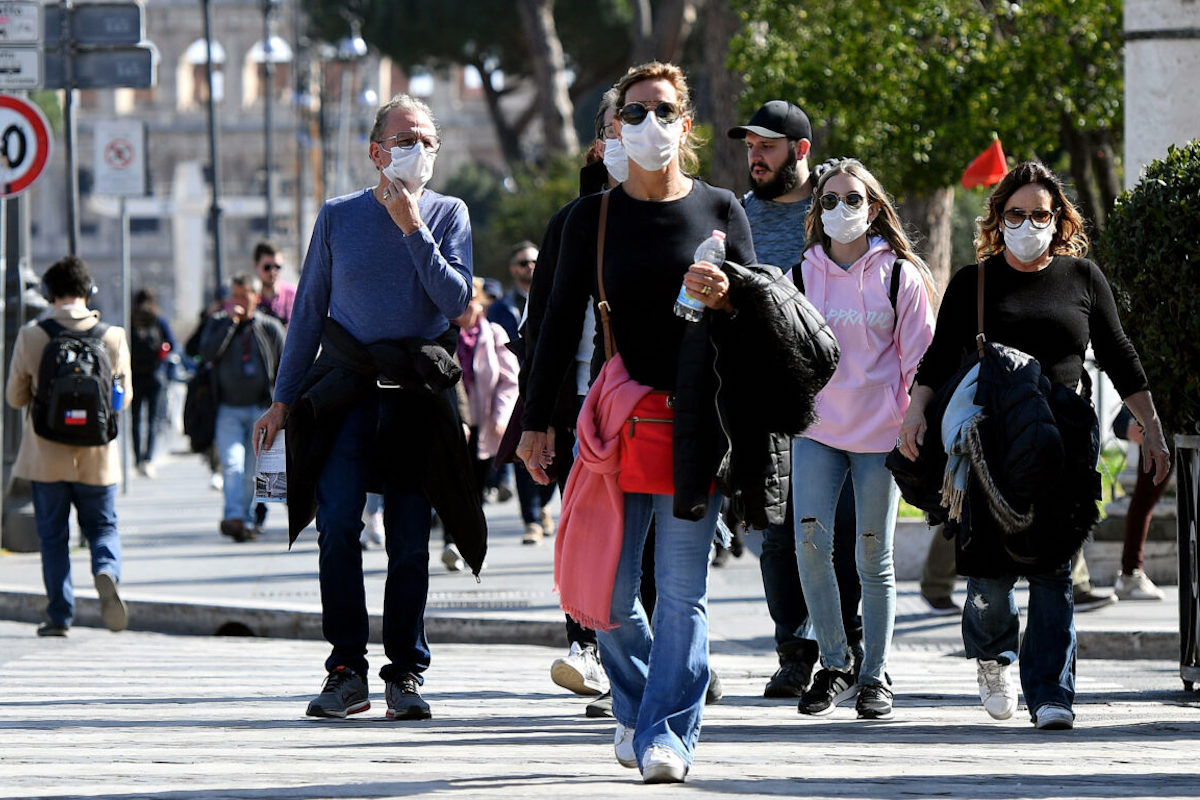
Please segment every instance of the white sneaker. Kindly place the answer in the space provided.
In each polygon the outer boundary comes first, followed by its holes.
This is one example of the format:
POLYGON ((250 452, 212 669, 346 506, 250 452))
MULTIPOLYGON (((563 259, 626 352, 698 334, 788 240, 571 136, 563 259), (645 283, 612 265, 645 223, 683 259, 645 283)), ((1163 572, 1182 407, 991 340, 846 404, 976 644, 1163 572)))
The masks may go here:
POLYGON ((364 528, 360 540, 363 547, 366 548, 372 546, 383 546, 385 541, 383 519, 381 510, 373 513, 364 514, 364 528))
POLYGON ((452 542, 444 547, 441 559, 447 570, 453 572, 462 571, 467 567, 460 553, 455 545, 452 542))
POLYGON ((551 677, 554 683, 579 695, 593 696, 602 694, 608 690, 609 684, 606 674, 601 664, 597 648, 593 645, 582 646, 577 642, 572 642, 568 654, 553 661, 551 668, 551 677))
POLYGON ((1129 575, 1118 575, 1114 588, 1114 594, 1124 600, 1148 600, 1163 601, 1164 593, 1140 568, 1129 575))
POLYGON ((643 753, 642 764, 643 783, 682 783, 689 769, 681 757, 672 749, 660 746, 651 746, 643 753))
POLYGON ((1043 730, 1073 730, 1074 713, 1070 709, 1060 705, 1050 704, 1044 704, 1037 709, 1035 715, 1036 728, 1043 730))
POLYGON ((622 766, 628 768, 636 768, 638 765, 633 747, 634 729, 617 722, 614 737, 614 750, 617 761, 622 766))
POLYGON ((224 483, 222 474, 218 472, 214 472, 210 478, 209 485, 212 490, 217 491, 222 491, 224 483))
POLYGON ((978 678, 979 694, 985 709, 991 717, 997 720, 1006 720, 1012 717, 1017 707, 1017 694, 1009 679, 1008 672, 1008 665, 992 660, 978 659, 978 678))

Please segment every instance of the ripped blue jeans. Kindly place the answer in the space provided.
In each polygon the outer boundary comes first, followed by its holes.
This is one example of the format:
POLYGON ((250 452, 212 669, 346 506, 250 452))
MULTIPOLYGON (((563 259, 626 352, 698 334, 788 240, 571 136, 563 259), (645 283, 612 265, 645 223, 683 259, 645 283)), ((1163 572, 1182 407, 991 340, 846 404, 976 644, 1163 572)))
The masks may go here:
POLYGON ((792 475, 796 549, 800 577, 824 667, 842 672, 853 669, 853 657, 843 624, 838 583, 833 563, 833 531, 837 501, 847 474, 852 476, 857 523, 855 553, 856 564, 862 587, 862 613, 864 658, 859 679, 862 684, 887 684, 885 673, 894 624, 896 591, 893 556, 893 540, 899 496, 898 488, 885 466, 886 453, 856 453, 835 449, 802 436, 793 440, 792 475))

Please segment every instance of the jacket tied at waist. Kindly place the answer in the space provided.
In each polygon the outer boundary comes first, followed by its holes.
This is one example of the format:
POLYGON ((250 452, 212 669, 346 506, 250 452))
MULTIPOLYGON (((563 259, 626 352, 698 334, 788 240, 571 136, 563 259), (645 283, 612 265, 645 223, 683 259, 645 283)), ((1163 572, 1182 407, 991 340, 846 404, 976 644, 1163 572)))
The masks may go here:
POLYGON ((306 374, 286 424, 289 536, 289 545, 316 516, 316 485, 322 468, 349 412, 366 398, 398 403, 397 423, 379 427, 368 457, 369 490, 380 489, 386 481, 420 486, 472 571, 478 576, 487 553, 487 526, 453 389, 463 374, 452 356, 458 333, 453 327, 436 340, 411 337, 363 345, 332 318, 325 319, 319 355, 306 374))

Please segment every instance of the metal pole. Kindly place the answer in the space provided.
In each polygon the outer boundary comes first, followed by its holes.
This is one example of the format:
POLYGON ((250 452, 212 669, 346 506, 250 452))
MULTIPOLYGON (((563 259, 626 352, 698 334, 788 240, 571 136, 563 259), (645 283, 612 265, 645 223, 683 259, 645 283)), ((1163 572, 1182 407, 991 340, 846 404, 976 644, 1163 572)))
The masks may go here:
POLYGON ((73 0, 65 0, 62 4, 61 27, 61 39, 63 43, 63 66, 65 82, 64 95, 64 130, 66 141, 65 161, 66 175, 68 253, 76 254, 79 240, 78 177, 75 161, 75 151, 77 140, 77 133, 75 117, 73 111, 74 89, 74 60, 75 48, 71 33, 71 21, 73 14, 73 0))
POLYGON ((267 238, 271 239, 273 227, 273 194, 272 145, 271 141, 272 121, 272 107, 274 87, 274 67, 272 59, 271 28, 271 16, 276 0, 263 0, 263 17, 264 29, 263 48, 264 70, 264 145, 266 180, 265 197, 265 224, 267 238))
POLYGON ((215 119, 216 114, 213 78, 213 47, 211 27, 210 0, 202 0, 204 31, 207 54, 205 71, 208 88, 207 108, 208 112, 208 129, 211 177, 211 193, 210 218, 213 231, 215 296, 218 296, 223 283, 221 228, 221 208, 219 202, 219 171, 218 150, 215 119))
MULTIPOLYGON (((122 289, 121 312, 123 325, 128 336, 132 338, 131 299, 130 223, 126 197, 122 195, 119 199, 120 224, 121 228, 120 246, 122 270, 121 285, 122 289)), ((122 436, 121 454, 122 494, 127 495, 129 491, 129 453, 131 436, 122 436)), ((119 415, 122 428, 131 434, 134 432, 130 424, 131 414, 127 412, 129 404, 127 400, 119 415)), ((149 406, 145 406, 146 410, 147 428, 153 424, 153 414, 149 406)), ((139 444, 135 441, 131 441, 134 448, 139 444)))

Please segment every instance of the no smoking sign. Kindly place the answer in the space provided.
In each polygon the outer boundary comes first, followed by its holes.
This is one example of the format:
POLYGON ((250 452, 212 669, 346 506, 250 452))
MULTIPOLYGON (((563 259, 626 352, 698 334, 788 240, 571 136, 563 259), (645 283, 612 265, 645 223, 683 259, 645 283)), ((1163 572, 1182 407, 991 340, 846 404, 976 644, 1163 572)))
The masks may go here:
POLYGON ((39 108, 21 98, 0 94, 0 198, 15 197, 30 187, 42 173, 49 159, 51 144, 48 122, 39 108))
POLYGON ((112 120, 108 121, 96 121, 93 128, 95 152, 94 192, 100 195, 123 196, 140 196, 146 194, 145 138, 145 127, 143 122, 131 120, 112 120))

